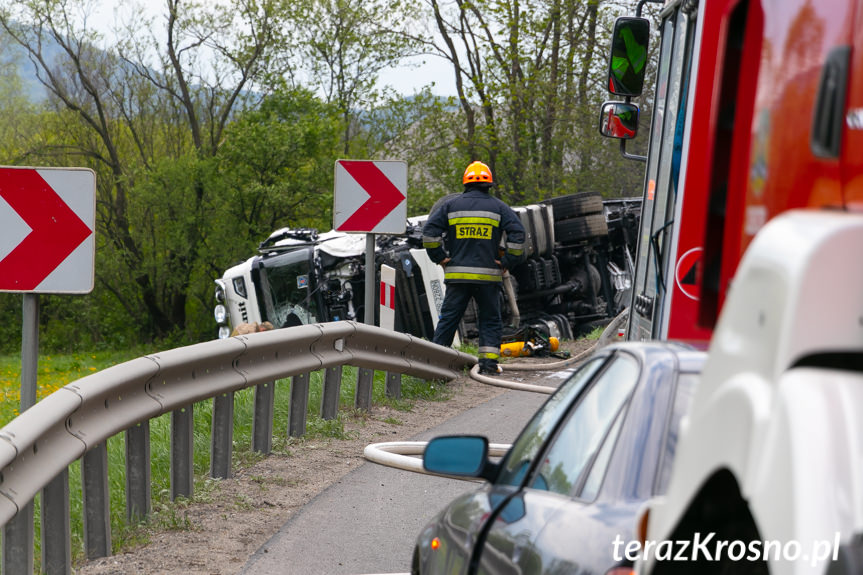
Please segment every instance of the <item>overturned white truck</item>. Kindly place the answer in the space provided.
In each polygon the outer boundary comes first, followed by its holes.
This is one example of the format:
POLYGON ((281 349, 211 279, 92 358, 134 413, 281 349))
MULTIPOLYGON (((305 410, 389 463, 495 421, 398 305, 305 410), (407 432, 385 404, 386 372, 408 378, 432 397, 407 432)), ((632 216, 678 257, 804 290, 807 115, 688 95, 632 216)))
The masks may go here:
MULTIPOLYGON (((527 230, 526 259, 505 278, 502 292, 505 330, 504 338, 515 337, 526 329, 537 330, 546 337, 571 338, 609 320, 629 305, 633 263, 640 217, 641 199, 603 200, 599 193, 587 192, 549 199, 540 203, 515 208, 527 230)), ((285 228, 273 232, 258 248, 258 254, 228 269, 217 282, 215 317, 219 327, 219 337, 229 337, 232 328, 242 323, 270 321, 276 328, 320 322, 346 320, 365 321, 365 235, 285 228)), ((396 269, 395 304, 395 330, 431 339, 445 289, 442 270, 429 260, 422 246, 422 217, 409 219, 404 236, 376 236, 375 264, 378 278, 381 264, 396 269)), ((458 330, 462 340, 477 337, 475 310, 470 306, 458 330)))

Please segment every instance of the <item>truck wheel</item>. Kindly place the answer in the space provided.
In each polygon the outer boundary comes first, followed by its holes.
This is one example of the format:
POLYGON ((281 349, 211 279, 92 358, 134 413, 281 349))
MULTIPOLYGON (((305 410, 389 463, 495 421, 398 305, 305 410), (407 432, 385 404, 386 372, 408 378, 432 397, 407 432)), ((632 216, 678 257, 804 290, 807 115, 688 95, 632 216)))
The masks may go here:
POLYGON ((552 205, 553 207, 555 220, 564 220, 590 214, 603 213, 603 208, 602 195, 598 192, 583 192, 542 200, 540 203, 552 205))
POLYGON ((555 223, 555 239, 562 244, 574 243, 583 240, 608 235, 608 229, 607 223, 603 214, 599 213, 573 218, 561 220, 555 223))

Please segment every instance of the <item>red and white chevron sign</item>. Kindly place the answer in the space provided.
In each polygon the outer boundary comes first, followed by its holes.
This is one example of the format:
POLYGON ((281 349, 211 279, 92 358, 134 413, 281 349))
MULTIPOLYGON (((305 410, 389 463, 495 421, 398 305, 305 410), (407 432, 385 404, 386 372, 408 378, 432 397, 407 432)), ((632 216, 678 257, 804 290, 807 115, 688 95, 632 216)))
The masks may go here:
POLYGON ((67 168, 32 168, 0 167, 0 291, 43 293, 88 293, 93 290, 95 249, 95 173, 90 169, 67 168))
POLYGON ((334 209, 334 229, 338 231, 393 234, 404 234, 407 215, 407 163, 399 161, 337 160, 335 168, 334 209))

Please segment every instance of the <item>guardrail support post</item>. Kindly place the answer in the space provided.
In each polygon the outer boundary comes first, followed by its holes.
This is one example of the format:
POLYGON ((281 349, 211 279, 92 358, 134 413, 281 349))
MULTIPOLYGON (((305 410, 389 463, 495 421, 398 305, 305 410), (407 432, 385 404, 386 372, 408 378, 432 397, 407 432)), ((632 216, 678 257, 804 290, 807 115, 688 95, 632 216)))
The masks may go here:
POLYGON ((17 514, 5 525, 4 530, 2 559, 3 567, 3 573, 32 573, 34 568, 34 514, 33 503, 31 502, 19 510, 17 514))
POLYGON ((172 501, 180 497, 193 498, 194 482, 193 455, 194 435, 193 431, 194 423, 194 406, 190 405, 172 412, 171 463, 171 491, 172 501))
POLYGON ((309 389, 309 373, 304 373, 292 377, 289 412, 288 435, 292 437, 299 437, 305 434, 306 428, 306 417, 308 405, 309 389))
POLYGON ((225 479, 230 477, 231 473, 232 448, 233 434, 234 392, 230 392, 213 397, 213 408, 211 438, 211 463, 210 474, 212 478, 225 479))
POLYGON ((274 411, 275 382, 267 382, 255 386, 254 397, 254 410, 252 426, 252 447, 253 451, 268 455, 272 449, 272 442, 274 411))
POLYGON ((327 420, 337 419, 340 401, 342 374, 342 365, 327 368, 324 372, 322 391, 321 414, 322 419, 327 420))
POLYGON ((47 575, 70 575, 72 563, 71 554, 70 498, 68 472, 66 468, 42 489, 42 518, 41 535, 42 571, 47 575))
POLYGON ((85 552, 88 559, 93 559, 110 556, 111 552, 110 497, 108 482, 108 466, 107 443, 102 442, 83 455, 81 465, 83 496, 84 520, 84 534, 85 552))
POLYGON ((393 373, 387 372, 386 377, 386 384, 385 391, 387 397, 395 399, 401 399, 401 373, 393 373))
POLYGON ((126 500, 127 518, 130 523, 143 519, 150 514, 151 508, 150 424, 148 420, 140 423, 126 430, 125 435, 126 467, 126 500))
MULTIPOLYGON (((39 326, 40 304, 38 294, 24 293, 22 300, 22 342, 20 398, 19 408, 22 413, 36 404, 37 394, 37 380, 39 345, 39 326)), ((34 510, 32 502, 19 508, 19 512, 4 526, 2 562, 3 573, 32 573, 34 566, 34 510)))
POLYGON ((367 411, 371 410, 372 403, 373 383, 375 373, 373 369, 363 368, 359 368, 355 396, 355 404, 356 408, 367 411))

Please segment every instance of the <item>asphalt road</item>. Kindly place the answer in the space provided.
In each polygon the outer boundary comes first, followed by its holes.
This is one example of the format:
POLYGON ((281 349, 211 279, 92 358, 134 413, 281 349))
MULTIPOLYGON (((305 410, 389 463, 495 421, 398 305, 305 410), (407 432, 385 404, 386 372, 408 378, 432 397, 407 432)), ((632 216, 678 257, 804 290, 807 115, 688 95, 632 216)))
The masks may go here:
MULTIPOLYGON (((437 477, 397 469, 367 462, 322 493, 295 515, 265 544, 250 558, 240 573, 244 575, 305 575, 406 573, 410 571, 410 562, 415 540, 421 529, 457 495, 476 488, 475 483, 437 477)), ((510 391, 417 436, 398 440, 425 440, 438 435, 466 433, 486 435, 492 443, 511 443, 534 412, 547 399, 546 395, 521 391, 510 391)), ((566 376, 546 371, 543 385, 557 385, 566 376)))

